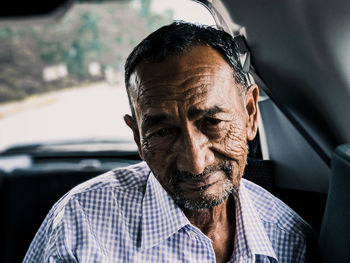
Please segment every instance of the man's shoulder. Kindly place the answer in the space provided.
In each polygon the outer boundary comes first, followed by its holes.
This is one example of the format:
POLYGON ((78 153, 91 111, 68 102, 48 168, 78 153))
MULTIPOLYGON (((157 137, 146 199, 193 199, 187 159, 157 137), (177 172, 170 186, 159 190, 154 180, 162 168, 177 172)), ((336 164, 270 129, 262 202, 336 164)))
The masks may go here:
POLYGON ((278 230, 282 231, 287 234, 291 235, 295 235, 299 236, 304 239, 308 239, 314 235, 314 232, 311 226, 306 222, 293 210, 286 204, 269 192, 263 188, 250 181, 242 179, 245 187, 248 191, 251 199, 255 207, 262 222, 266 225, 274 225, 278 230))
MULTIPOLYGON (((110 195, 115 198, 117 195, 124 196, 130 193, 134 194, 135 192, 140 193, 140 197, 144 193, 150 171, 150 170, 146 163, 142 162, 127 167, 117 168, 95 177, 74 187, 67 193, 55 204, 50 212, 55 217, 60 211, 68 206, 71 206, 75 204, 80 206, 84 206, 84 203, 89 202, 86 206, 91 207, 91 204, 95 204, 99 200, 105 199, 110 195)), ((94 205, 97 209, 99 206, 94 205)))
POLYGON ((124 189, 135 189, 144 187, 147 181, 148 176, 150 172, 149 168, 145 162, 141 162, 136 164, 125 167, 115 169, 93 178, 73 188, 70 192, 75 195, 90 191, 107 188, 124 189))
POLYGON ((88 180, 76 186, 70 190, 69 195, 78 195, 93 191, 98 191, 104 189, 114 189, 118 190, 129 189, 136 189, 144 187, 147 181, 148 176, 150 172, 149 168, 145 162, 142 162, 125 167, 116 168, 112 170, 88 180))
MULTIPOLYGON (((65 257, 81 240, 76 238, 84 236, 85 245, 92 244, 97 240, 100 242, 107 242, 105 233, 111 233, 118 234, 118 227, 123 224, 131 227, 138 224, 131 220, 136 220, 140 210, 142 200, 150 170, 144 162, 127 167, 115 169, 106 173, 91 179, 75 187, 60 199, 52 208, 45 219, 35 237, 29 249, 24 262, 46 262, 46 257, 50 256, 65 257), (125 215, 134 215, 128 217, 125 215)), ((81 246, 84 252, 85 246, 81 246)))

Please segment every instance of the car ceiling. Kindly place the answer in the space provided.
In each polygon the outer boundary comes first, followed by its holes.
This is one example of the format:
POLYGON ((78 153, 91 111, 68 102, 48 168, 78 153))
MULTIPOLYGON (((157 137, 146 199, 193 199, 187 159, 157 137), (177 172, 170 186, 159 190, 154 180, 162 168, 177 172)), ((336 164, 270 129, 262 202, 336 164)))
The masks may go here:
MULTIPOLYGON (((264 90, 281 110, 298 129, 325 161, 329 163, 331 153, 337 145, 350 142, 350 1, 344 0, 306 0, 302 1, 288 0, 197 0, 210 8, 214 15, 222 19, 221 14, 228 15, 233 22, 245 27, 248 44, 252 54, 252 65, 263 82, 259 82, 264 90)), ((41 1, 30 2, 23 0, 9 1, 7 6, 0 9, 0 22, 26 17, 34 18, 63 14, 74 0, 67 0, 41 1)), ((86 0, 78 2, 90 2, 86 0)))
POLYGON ((329 164, 331 153, 337 145, 350 142, 350 1, 344 0, 306 0, 302 1, 288 0, 225 0, 217 1, 201 1, 213 10, 227 9, 230 19, 235 23, 245 27, 247 42, 252 54, 252 63, 255 70, 266 85, 263 89, 304 136, 325 161, 329 164))
POLYGON ((6 5, 2 5, 0 11, 0 16, 1 20, 8 18, 18 19, 22 18, 22 19, 31 17, 42 16, 50 15, 58 9, 62 9, 64 6, 68 6, 74 0, 52 0, 48 1, 40 0, 34 1, 16 0, 11 1, 6 1, 6 5))

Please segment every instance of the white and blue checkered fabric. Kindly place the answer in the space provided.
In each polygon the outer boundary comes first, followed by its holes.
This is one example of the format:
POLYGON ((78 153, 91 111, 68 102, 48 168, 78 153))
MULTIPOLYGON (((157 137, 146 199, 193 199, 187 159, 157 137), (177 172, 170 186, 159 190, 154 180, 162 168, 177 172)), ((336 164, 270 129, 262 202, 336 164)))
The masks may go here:
MULTIPOLYGON (((210 262, 215 262, 215 255, 210 239, 197 228, 191 224, 182 211, 161 186, 144 162, 136 165, 112 171, 88 181, 76 187, 57 202, 47 216, 35 237, 24 259, 24 263, 55 262, 99 262, 103 263, 128 262, 197 262, 201 263, 210 262)), ((313 234, 312 229, 294 212, 284 204, 260 187, 248 181, 242 179, 239 191, 234 193, 236 208, 236 234, 233 254, 229 262, 305 262, 307 247, 307 241, 313 234)))

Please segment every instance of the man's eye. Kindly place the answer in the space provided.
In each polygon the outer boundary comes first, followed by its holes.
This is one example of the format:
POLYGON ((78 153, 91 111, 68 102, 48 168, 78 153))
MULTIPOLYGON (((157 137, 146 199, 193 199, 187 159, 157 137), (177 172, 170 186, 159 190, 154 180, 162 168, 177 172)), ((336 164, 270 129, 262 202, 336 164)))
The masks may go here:
POLYGON ((161 129, 157 131, 156 130, 155 134, 160 137, 166 136, 169 132, 167 129, 161 129))
POLYGON ((212 126, 218 125, 218 124, 222 122, 222 120, 213 118, 207 118, 206 120, 206 124, 212 126))
POLYGON ((147 136, 147 134, 145 135, 149 138, 157 139, 164 138, 164 137, 169 138, 169 137, 174 135, 174 131, 175 132, 173 128, 161 128, 157 129, 153 130, 155 131, 150 131, 147 136))

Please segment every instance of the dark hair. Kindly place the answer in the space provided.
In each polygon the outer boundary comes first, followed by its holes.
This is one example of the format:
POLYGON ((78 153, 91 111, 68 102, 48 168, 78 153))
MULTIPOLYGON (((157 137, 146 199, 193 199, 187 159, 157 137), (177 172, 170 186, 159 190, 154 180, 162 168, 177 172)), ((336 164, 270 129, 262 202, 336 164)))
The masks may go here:
POLYGON ((167 56, 183 54, 192 47, 198 45, 207 45, 219 52, 226 61, 232 68, 234 72, 234 78, 237 84, 241 84, 245 87, 248 87, 248 83, 239 58, 239 50, 232 36, 224 31, 210 26, 189 23, 181 21, 176 21, 169 25, 164 26, 152 33, 136 46, 127 58, 125 65, 125 83, 133 116, 134 116, 134 110, 131 101, 129 87, 130 89, 130 77, 138 64, 142 62, 146 62, 150 63, 163 61, 167 56))

